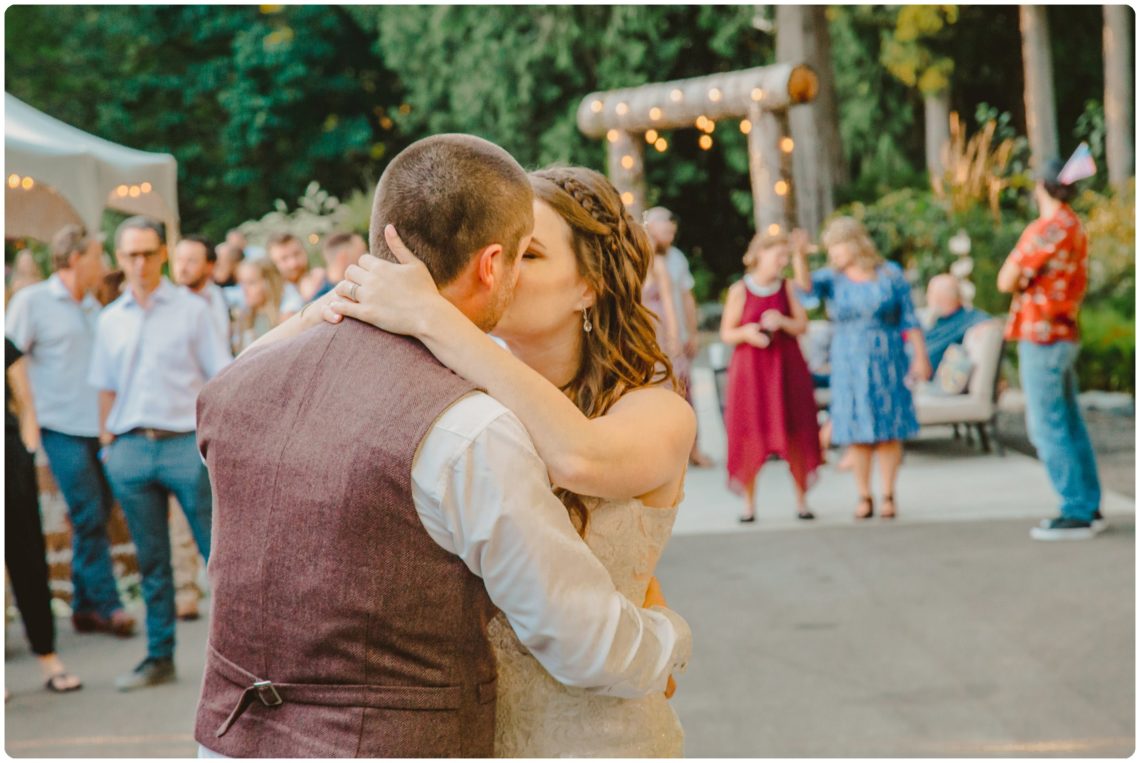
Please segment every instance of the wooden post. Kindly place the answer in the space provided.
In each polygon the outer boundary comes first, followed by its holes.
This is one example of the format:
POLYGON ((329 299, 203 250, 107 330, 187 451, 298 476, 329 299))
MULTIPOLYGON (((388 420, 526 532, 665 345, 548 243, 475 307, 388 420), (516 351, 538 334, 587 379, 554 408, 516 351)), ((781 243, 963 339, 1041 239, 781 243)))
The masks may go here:
POLYGON ((1104 5, 1103 10, 1104 20, 1103 37, 1105 86, 1104 107, 1105 113, 1106 161, 1109 181, 1114 188, 1121 191, 1133 172, 1134 153, 1132 120, 1133 92, 1130 32, 1133 11, 1126 5, 1104 5))
POLYGON ((644 142, 638 134, 622 130, 612 129, 607 136, 608 150, 608 174, 615 187, 622 196, 622 200, 636 220, 640 220, 645 207, 644 154, 644 142))
POLYGON ((1037 170, 1051 158, 1057 158, 1059 153, 1053 81, 1053 71, 1046 10, 1044 6, 1021 5, 1020 10, 1020 19, 1025 86, 1025 97, 1027 129, 1031 152, 1030 165, 1037 170))
POLYGON ((781 135, 780 120, 774 113, 764 109, 758 104, 753 104, 750 109, 749 117, 752 127, 748 137, 749 164, 754 206, 754 217, 757 234, 767 232, 772 225, 786 231, 785 207, 784 200, 775 193, 775 183, 782 179, 778 142, 781 135))
POLYGON ((948 155, 950 140, 949 116, 950 112, 950 94, 948 89, 939 92, 924 95, 925 149, 926 165, 931 183, 937 192, 941 190, 946 169, 943 157, 948 155))

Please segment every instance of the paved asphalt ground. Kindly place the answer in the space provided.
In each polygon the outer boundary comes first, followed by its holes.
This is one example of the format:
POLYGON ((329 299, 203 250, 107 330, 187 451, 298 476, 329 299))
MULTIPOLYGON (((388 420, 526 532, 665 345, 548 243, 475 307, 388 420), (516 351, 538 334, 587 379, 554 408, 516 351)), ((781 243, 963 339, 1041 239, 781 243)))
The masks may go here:
MULTIPOLYGON (((812 524, 792 518, 790 483, 782 467, 767 469, 761 479, 759 520, 748 528, 737 525, 738 500, 725 490, 722 469, 691 471, 675 533, 657 570, 666 595, 694 628, 696 650, 673 702, 686 730, 688 757, 1126 757, 1135 750, 1135 506, 1128 496, 1105 495, 1111 530, 1091 542, 1046 544, 1028 540, 1027 527, 1051 512, 1051 492, 1039 463, 1021 454, 982 455, 935 432, 909 450, 899 487, 900 520, 853 523, 850 477, 826 467, 811 499, 820 519, 812 524)), ((126 695, 114 692, 113 679, 143 657, 144 640, 76 635, 60 620, 59 652, 86 683, 84 690, 64 697, 47 693, 18 624, 7 626, 4 682, 14 695, 5 708, 5 746, 12 757, 189 757, 197 751, 191 735, 207 632, 206 621, 178 624, 178 683, 126 695)), ((706 451, 724 458, 709 377, 694 380, 706 451)))

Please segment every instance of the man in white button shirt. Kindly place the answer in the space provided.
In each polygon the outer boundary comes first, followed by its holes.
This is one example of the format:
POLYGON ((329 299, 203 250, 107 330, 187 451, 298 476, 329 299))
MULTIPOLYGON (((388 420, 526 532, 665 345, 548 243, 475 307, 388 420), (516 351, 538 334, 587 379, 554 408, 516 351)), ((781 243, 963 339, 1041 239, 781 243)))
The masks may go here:
POLYGON ((196 235, 188 235, 180 239, 174 250, 171 265, 171 272, 174 282, 185 287, 209 305, 211 318, 219 333, 229 347, 231 336, 230 311, 221 287, 214 282, 213 271, 217 256, 214 245, 204 237, 196 235))
POLYGON ((89 381, 99 392, 100 440, 105 446, 104 464, 113 492, 122 506, 138 553, 145 604, 148 646, 148 656, 135 670, 117 679, 117 687, 123 691, 173 680, 175 606, 168 523, 168 497, 173 493, 184 512, 202 557, 209 559, 211 529, 211 494, 208 476, 195 447, 195 410, 197 395, 204 384, 231 361, 229 351, 212 322, 207 303, 161 276, 167 253, 161 225, 145 217, 131 217, 121 224, 115 234, 116 258, 126 277, 127 287, 122 296, 103 310, 97 325, 89 381))
POLYGON ((294 235, 287 233, 278 233, 269 237, 267 244, 268 256, 280 273, 284 282, 284 290, 279 309, 282 322, 302 308, 308 299, 305 293, 305 279, 309 270, 308 256, 300 240, 294 235))
MULTIPOLYGON (((72 622, 78 632, 107 631, 124 637, 134 634, 134 619, 123 610, 113 572, 107 524, 114 501, 99 458, 97 393, 87 380, 97 317, 102 307, 91 292, 101 284, 105 271, 103 244, 94 236, 89 236, 81 225, 67 225, 56 234, 51 245, 52 277, 18 292, 7 306, 6 335, 27 356, 42 444, 55 480, 68 506, 72 533, 72 622)), ((34 452, 36 443, 26 444, 34 452)))

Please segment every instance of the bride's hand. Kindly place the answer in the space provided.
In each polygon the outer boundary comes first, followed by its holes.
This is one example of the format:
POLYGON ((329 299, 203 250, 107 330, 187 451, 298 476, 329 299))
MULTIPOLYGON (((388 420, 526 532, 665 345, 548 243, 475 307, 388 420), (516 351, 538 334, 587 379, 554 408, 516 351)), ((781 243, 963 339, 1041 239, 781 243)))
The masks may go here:
POLYGON ((387 245, 399 262, 383 260, 370 254, 363 255, 357 264, 349 267, 343 280, 333 288, 337 298, 327 303, 321 314, 327 322, 336 323, 344 316, 355 318, 392 333, 416 336, 422 333, 425 320, 430 313, 430 307, 438 302, 445 302, 427 268, 402 241, 392 225, 387 225, 384 232, 387 245))
MULTIPOLYGON (((667 603, 663 595, 658 579, 655 576, 650 579, 643 607, 648 608, 655 606, 667 607, 667 603)), ((675 694, 676 686, 673 676, 669 676, 665 692, 666 699, 670 698, 675 694)))

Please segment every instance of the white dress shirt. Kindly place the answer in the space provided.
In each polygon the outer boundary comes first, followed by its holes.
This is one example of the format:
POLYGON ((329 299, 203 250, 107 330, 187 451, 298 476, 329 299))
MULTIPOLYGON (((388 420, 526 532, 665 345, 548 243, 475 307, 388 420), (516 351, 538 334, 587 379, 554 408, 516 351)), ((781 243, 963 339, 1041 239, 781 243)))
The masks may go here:
POLYGON ((282 298, 279 307, 280 313, 294 313, 299 311, 304 307, 305 302, 297 286, 290 282, 286 281, 283 286, 282 298))
POLYGON ((666 254, 666 268, 670 276, 679 327, 679 340, 682 344, 689 339, 689 331, 687 321, 685 317, 684 293, 692 290, 695 284, 687 259, 683 253, 676 247, 670 247, 666 254))
POLYGON ((6 336, 28 357, 28 371, 40 427, 74 436, 95 437, 99 433, 97 391, 87 382, 96 324, 102 305, 89 293, 78 303, 59 276, 53 274, 48 280, 26 287, 15 294, 8 305, 5 324, 6 336))
POLYGON ((88 381, 97 389, 116 392, 116 398, 105 425, 112 434, 119 435, 138 427, 149 427, 189 433, 195 429, 197 396, 204 384, 232 360, 228 347, 216 330, 205 301, 163 278, 158 288, 151 294, 148 307, 144 310, 129 289, 100 313, 88 381))
POLYGON ((493 603, 503 612, 521 641, 554 678, 565 685, 592 689, 612 696, 632 698, 663 690, 669 674, 683 672, 691 651, 691 630, 681 617, 664 608, 643 609, 617 592, 607 571, 575 531, 565 507, 551 491, 547 470, 520 420, 497 401, 483 393, 473 393, 444 411, 422 443, 412 467, 414 505, 427 532, 442 548, 460 557, 474 574, 480 576, 493 603))
POLYGON ((209 306, 211 320, 223 339, 227 348, 231 347, 232 335, 231 328, 230 309, 225 295, 222 288, 209 279, 202 291, 193 295, 206 300, 209 306))

